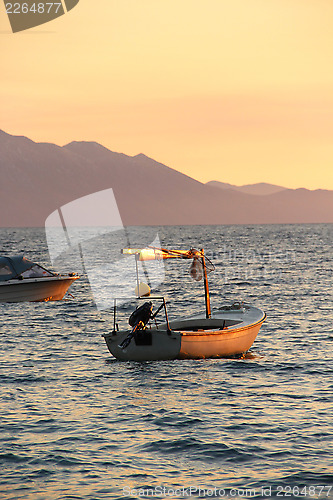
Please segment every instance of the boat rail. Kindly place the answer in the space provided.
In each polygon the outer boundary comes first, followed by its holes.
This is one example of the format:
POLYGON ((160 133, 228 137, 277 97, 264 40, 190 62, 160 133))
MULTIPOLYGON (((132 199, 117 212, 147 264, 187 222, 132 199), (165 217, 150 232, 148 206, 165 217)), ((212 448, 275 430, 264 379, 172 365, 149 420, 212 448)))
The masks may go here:
POLYGON ((156 321, 155 319, 158 313, 162 310, 164 310, 165 322, 167 329, 167 331, 171 331, 168 315, 165 298, 164 296, 152 295, 153 296, 129 297, 122 297, 114 298, 113 313, 113 332, 119 331, 119 327, 117 321, 117 315, 119 307, 116 301, 122 301, 127 300, 131 302, 134 301, 143 301, 148 302, 157 301, 161 301, 160 305, 155 312, 151 316, 150 320, 155 320, 156 325, 156 321))

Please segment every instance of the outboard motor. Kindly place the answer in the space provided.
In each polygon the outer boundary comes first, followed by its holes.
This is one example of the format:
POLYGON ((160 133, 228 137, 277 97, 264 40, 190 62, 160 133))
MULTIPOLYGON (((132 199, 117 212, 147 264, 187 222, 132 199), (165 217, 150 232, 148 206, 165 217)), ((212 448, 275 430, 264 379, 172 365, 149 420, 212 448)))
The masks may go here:
POLYGON ((152 316, 152 312, 153 306, 152 302, 146 302, 141 306, 136 309, 130 316, 129 323, 133 328, 132 330, 123 341, 119 345, 120 348, 125 349, 130 343, 136 332, 145 327, 149 320, 152 316))
POLYGON ((144 327, 147 324, 152 315, 152 310, 153 306, 152 302, 145 302, 142 306, 138 307, 130 316, 129 321, 129 325, 133 327, 134 327, 140 322, 142 322, 144 327))

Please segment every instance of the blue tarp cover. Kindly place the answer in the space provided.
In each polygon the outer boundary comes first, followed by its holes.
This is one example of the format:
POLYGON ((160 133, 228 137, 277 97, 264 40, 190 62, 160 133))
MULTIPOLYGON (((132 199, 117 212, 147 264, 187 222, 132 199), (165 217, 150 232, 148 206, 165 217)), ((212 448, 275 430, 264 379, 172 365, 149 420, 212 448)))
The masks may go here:
POLYGON ((9 257, 0 257, 0 281, 6 281, 17 277, 26 271, 32 268, 36 264, 26 258, 22 255, 17 256, 9 257))

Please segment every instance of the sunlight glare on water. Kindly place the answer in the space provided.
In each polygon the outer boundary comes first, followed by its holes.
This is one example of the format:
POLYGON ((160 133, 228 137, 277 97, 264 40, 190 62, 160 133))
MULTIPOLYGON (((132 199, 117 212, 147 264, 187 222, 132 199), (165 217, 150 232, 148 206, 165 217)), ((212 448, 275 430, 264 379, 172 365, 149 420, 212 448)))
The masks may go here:
MULTIPOLYGON (((217 269, 209 275, 212 308, 241 299, 266 311, 268 317, 249 353, 241 359, 218 359, 151 362, 120 362, 111 357, 101 335, 113 328, 112 308, 98 311, 86 275, 74 283, 65 301, 43 303, 1 304, 0 368, 1 386, 1 473, 0 496, 9 500, 74 499, 87 500, 139 498, 140 488, 160 494, 159 498, 176 498, 203 498, 198 489, 218 489, 225 491, 225 498, 241 498, 253 492, 257 498, 265 497, 333 498, 332 437, 333 370, 332 287, 332 225, 275 225, 271 226, 232 226, 131 228, 131 240, 140 243, 146 230, 159 235, 163 247, 179 249, 203 248, 217 269)), ((165 263, 165 278, 155 292, 167 296, 170 314, 176 318, 203 310, 202 283, 194 283, 189 276, 189 262, 172 262, 165 263)), ((3 255, 20 254, 49 267, 50 263, 43 229, 0 229, 3 255)), ((106 241, 96 248, 96 260, 105 262, 106 241)), ((129 317, 130 306, 125 311, 129 317)))

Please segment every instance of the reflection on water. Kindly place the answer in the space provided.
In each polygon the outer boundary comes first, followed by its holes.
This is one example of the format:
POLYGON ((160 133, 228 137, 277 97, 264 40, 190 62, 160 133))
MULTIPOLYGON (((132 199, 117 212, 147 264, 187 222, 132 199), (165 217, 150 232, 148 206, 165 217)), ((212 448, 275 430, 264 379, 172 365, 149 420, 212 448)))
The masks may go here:
MULTIPOLYGON (((213 307, 239 300, 254 304, 265 310, 268 316, 250 352, 240 359, 209 359, 136 363, 116 361, 111 357, 101 335, 113 327, 113 309, 97 310, 87 277, 83 275, 71 288, 74 299, 50 303, 1 304, 0 344, 1 410, 1 494, 7 500, 134 498, 125 488, 191 487, 237 489, 243 497, 242 489, 252 488, 260 498, 261 488, 271 488, 271 497, 289 496, 287 488, 303 488, 302 498, 332 498, 331 450, 333 433, 331 419, 332 397, 332 296, 331 273, 333 256, 331 251, 332 225, 276 226, 181 227, 149 228, 149 236, 159 234, 162 246, 186 249, 191 247, 204 248, 217 269, 209 275, 213 307), (318 485, 323 487, 321 497, 318 485)), ((194 283, 189 276, 189 262, 165 263, 165 280, 156 287, 155 293, 167 295, 170 315, 178 317, 203 310, 202 283, 194 283)), ((0 234, 3 254, 21 253, 50 268, 45 236, 42 229, 1 229, 0 234)), ((132 238, 136 235, 138 244, 145 240, 145 228, 130 228, 132 238)), ((96 262, 105 259, 105 243, 96 249, 96 262)), ((128 320, 131 308, 129 303, 123 310, 128 320)))

